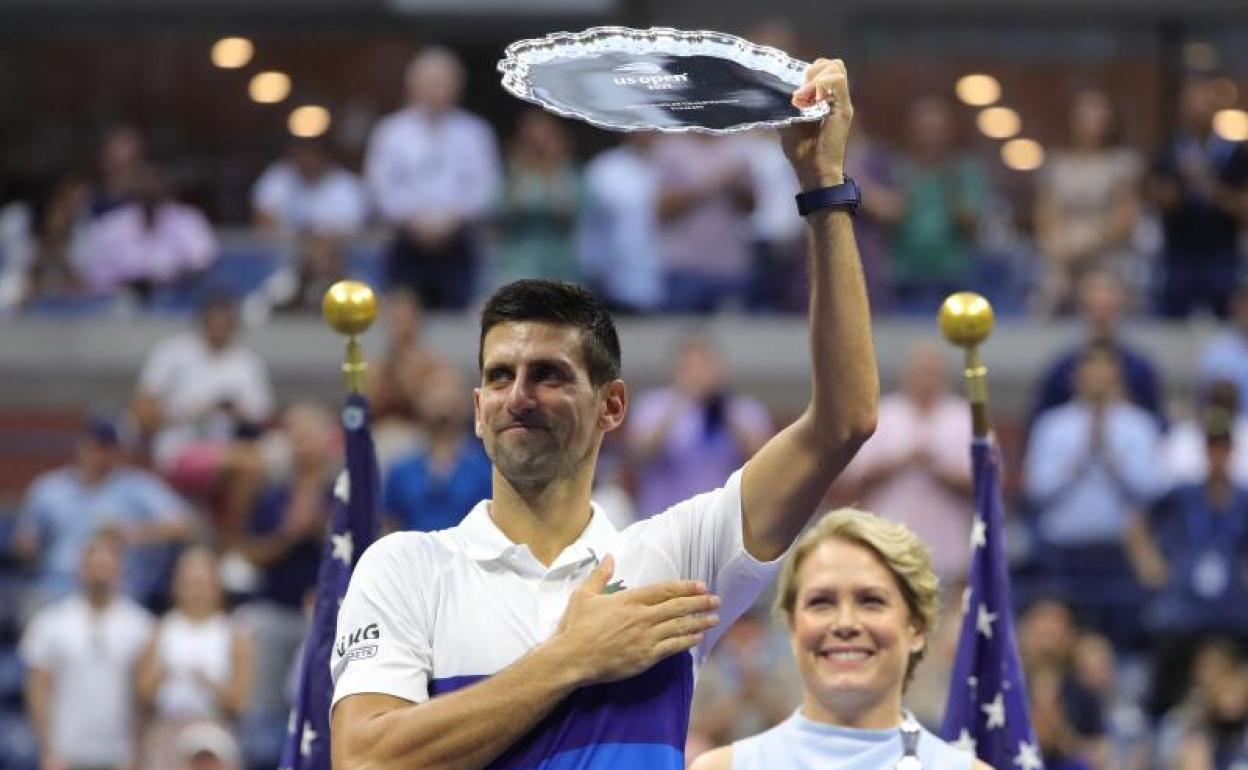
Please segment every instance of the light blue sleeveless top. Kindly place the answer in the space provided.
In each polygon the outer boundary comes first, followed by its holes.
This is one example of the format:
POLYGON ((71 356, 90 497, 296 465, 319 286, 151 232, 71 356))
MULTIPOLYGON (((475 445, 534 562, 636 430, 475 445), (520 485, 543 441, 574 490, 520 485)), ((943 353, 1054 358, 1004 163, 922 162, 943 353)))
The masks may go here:
MULTIPOLYGON (((799 710, 775 727, 757 735, 732 744, 732 770, 892 770, 905 753, 900 729, 855 729, 815 722, 803 716, 799 710)), ((924 770, 971 770, 974 758, 971 754, 959 751, 925 729, 921 730, 916 752, 924 770)))

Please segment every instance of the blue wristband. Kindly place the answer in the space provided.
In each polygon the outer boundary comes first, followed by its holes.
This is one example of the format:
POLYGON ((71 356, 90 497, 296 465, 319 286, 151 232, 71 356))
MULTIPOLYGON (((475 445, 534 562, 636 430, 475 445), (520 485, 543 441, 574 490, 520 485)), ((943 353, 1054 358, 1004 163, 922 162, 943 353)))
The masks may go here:
POLYGON ((853 179, 846 176, 842 184, 817 189, 797 194, 796 199, 798 209, 800 216, 806 216, 815 211, 826 208, 835 208, 848 211, 851 215, 855 214, 861 202, 861 195, 859 187, 853 179))

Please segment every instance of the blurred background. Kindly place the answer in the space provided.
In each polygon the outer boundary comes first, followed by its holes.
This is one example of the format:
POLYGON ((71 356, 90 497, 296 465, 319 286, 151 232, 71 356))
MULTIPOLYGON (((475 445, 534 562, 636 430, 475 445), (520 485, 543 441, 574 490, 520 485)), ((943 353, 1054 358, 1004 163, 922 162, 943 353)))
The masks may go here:
MULTIPOLYGON (((617 311, 634 414, 603 451, 596 496, 621 526, 720 482, 805 404, 808 385, 803 227, 791 200, 798 187, 771 133, 716 137, 613 134, 547 115, 502 92, 494 66, 512 40, 603 24, 718 29, 800 57, 846 59, 857 116, 847 169, 865 192, 856 222, 885 389, 879 428, 826 503, 854 503, 912 525, 932 548, 950 612, 907 697, 926 724, 940 721, 970 548, 969 425, 956 354, 938 339, 935 314, 948 291, 973 288, 993 301, 999 326, 982 351, 991 371, 994 421, 1005 455, 1016 609, 1036 728, 1049 768, 1248 768, 1248 415, 1248 284, 1243 273, 1248 192, 1248 9, 1240 0, 1033 1, 775 0, 759 8, 698 0, 115 0, 0 0, 0 716, 0 768, 275 768, 334 476, 340 468, 341 343, 318 318, 321 292, 341 276, 365 279, 382 291, 382 317, 365 337, 388 528, 434 530, 455 524, 489 489, 489 466, 469 427, 477 345, 475 312, 492 289, 520 276, 585 282, 617 311)), ((799 692, 783 629, 762 604, 729 631, 699 681, 688 756, 768 727, 791 713, 799 692)))

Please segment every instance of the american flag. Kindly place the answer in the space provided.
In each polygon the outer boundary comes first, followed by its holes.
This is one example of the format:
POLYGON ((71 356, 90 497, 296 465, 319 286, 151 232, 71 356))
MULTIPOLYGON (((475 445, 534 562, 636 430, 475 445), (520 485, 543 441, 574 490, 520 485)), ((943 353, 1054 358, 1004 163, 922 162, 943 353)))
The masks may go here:
POLYGON ((376 537, 378 521, 376 504, 378 484, 377 463, 369 426, 367 401, 358 393, 347 397, 340 414, 345 438, 346 469, 339 477, 334 489, 335 503, 319 569, 313 620, 305 638, 298 679, 298 694, 292 709, 280 767, 284 770, 329 770, 331 763, 329 736, 329 707, 332 695, 330 659, 335 637, 338 610, 358 558, 376 537))
POLYGON ((1031 723, 1027 694, 1012 621, 1009 582, 1004 553, 1004 518, 999 476, 999 456, 990 438, 978 437, 972 441, 974 516, 971 537, 973 556, 968 585, 962 598, 963 622, 940 737, 975 755, 998 770, 1042 770, 1043 763, 1031 723))

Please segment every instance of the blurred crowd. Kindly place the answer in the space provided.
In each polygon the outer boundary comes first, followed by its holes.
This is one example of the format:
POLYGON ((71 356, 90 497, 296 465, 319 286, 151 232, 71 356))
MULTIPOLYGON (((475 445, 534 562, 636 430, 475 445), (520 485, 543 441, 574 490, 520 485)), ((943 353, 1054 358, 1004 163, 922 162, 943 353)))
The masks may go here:
MULTIPOLYGON (((254 227, 274 266, 244 292, 216 267, 227 247, 203 213, 179 201, 137 129, 123 126, 106 137, 95 173, 63 177, 49 198, 0 211, 0 305, 26 313, 194 306, 187 330, 154 346, 140 371, 128 409, 87 421, 72 461, 35 479, 4 528, 0 676, 11 692, 0 705, 0 768, 273 768, 277 763, 342 450, 336 415, 321 403, 285 403, 245 338, 246 314, 315 308, 326 285, 354 269, 361 243, 374 247, 383 300, 383 341, 372 353, 367 387, 382 475, 384 528, 434 530, 453 525, 490 491, 490 464, 470 426, 474 379, 424 345, 423 312, 464 310, 499 283, 531 275, 584 281, 621 313, 801 312, 805 307, 803 227, 792 201, 798 185, 772 135, 631 134, 582 165, 563 122, 542 111, 525 112, 501 152, 493 126, 459 106, 466 74, 451 50, 421 52, 406 70, 410 105, 376 123, 360 174, 341 164, 326 141, 300 139, 254 183, 254 227)), ((1248 284, 1241 279, 1241 233, 1248 218, 1248 149, 1211 131, 1219 96, 1205 77, 1183 81, 1174 137, 1149 153, 1123 144, 1112 98, 1091 88, 1071 99, 1068 138, 1034 175, 1034 233, 1011 235, 986 160, 961 146, 950 101, 934 94, 913 103, 904 147, 855 136, 850 171, 865 193, 857 225, 875 309, 929 315, 948 291, 975 286, 1039 317, 1074 316, 1081 332, 1039 379, 1025 429, 1021 489, 1009 505, 1016 608, 1036 730, 1049 770, 1241 770, 1248 765, 1248 393, 1248 284), (1123 318, 1145 312, 1181 319, 1199 311, 1223 320, 1223 333, 1199 355, 1191 405, 1165 405, 1156 364, 1134 346, 1123 318)), ((878 430, 829 495, 906 523, 929 545, 944 586, 945 622, 907 695, 916 716, 934 726, 943 708, 972 544, 968 412, 942 351, 921 345, 909 352, 901 385, 882 400, 878 430)), ((626 430, 605 446, 594 496, 620 527, 722 482, 771 436, 781 416, 734 388, 731 367, 713 339, 690 333, 671 352, 670 383, 636 395, 626 430)), ((761 606, 729 629, 698 681, 689 756, 775 724, 795 708, 799 692, 783 628, 761 606)))
MULTIPOLYGON (((260 270, 220 258, 232 252, 202 212, 180 201, 136 126, 120 126, 104 137, 95 168, 76 170, 57 181, 45 199, 12 202, 0 212, 0 308, 33 311, 176 307, 216 279, 245 285, 256 319, 270 311, 313 307, 327 283, 366 265, 375 281, 415 292, 429 310, 464 310, 499 284, 521 275, 587 282, 622 313, 799 312, 804 308, 804 239, 793 201, 798 185, 771 131, 726 135, 633 133, 583 163, 566 122, 538 109, 522 112, 504 141, 490 123, 460 106, 468 73, 453 51, 434 47, 417 54, 405 71, 407 105, 374 124, 357 172, 339 159, 330 138, 295 139, 253 184, 251 254, 260 256, 260 270)), ((1073 313, 1077 281, 1091 270, 1116 272, 1137 311, 1176 319, 1203 312, 1225 319, 1242 257, 1239 235, 1248 216, 1248 148, 1215 132, 1213 117, 1227 103, 1226 82, 1205 74, 1185 77, 1168 112, 1170 134, 1157 148, 1127 145, 1112 95, 1088 86, 1070 98, 1064 139, 1034 172, 1007 171, 985 144, 968 142, 950 96, 932 93, 914 100, 895 146, 858 132, 851 145, 849 172, 865 191, 857 223, 875 312, 928 314, 950 289, 972 287, 987 293, 1001 310, 1046 318, 1073 313), (1023 196, 1006 194, 1005 177, 1024 173, 1031 189, 1023 196)), ((790 33, 773 29, 765 41, 793 51, 790 33)))

